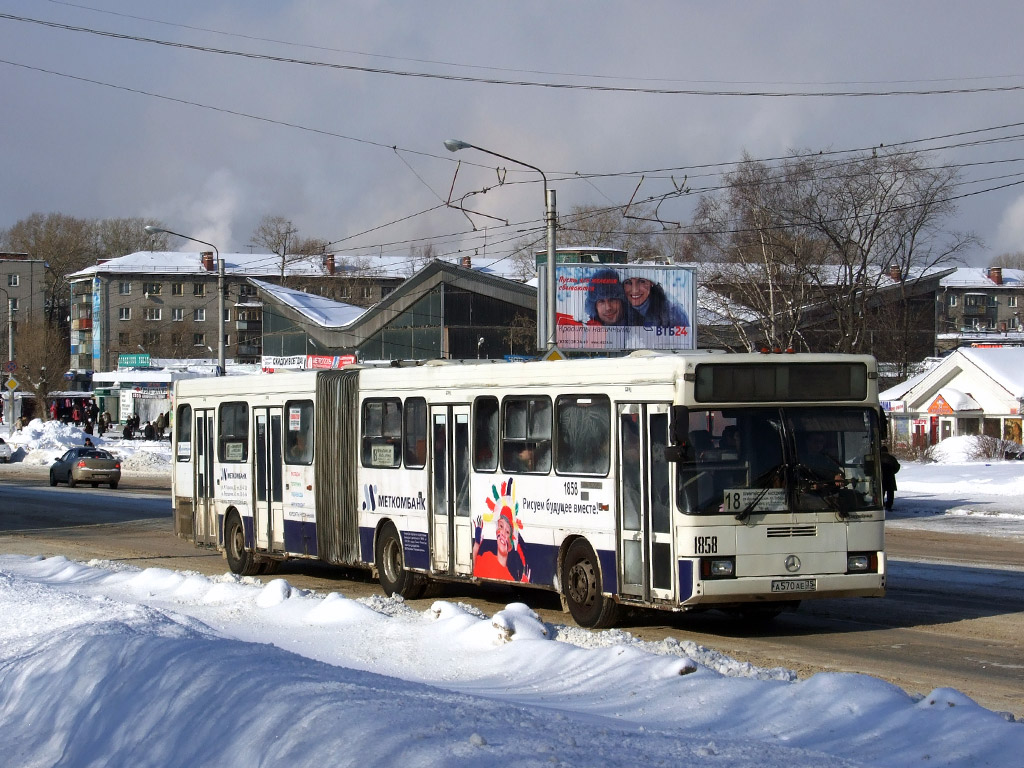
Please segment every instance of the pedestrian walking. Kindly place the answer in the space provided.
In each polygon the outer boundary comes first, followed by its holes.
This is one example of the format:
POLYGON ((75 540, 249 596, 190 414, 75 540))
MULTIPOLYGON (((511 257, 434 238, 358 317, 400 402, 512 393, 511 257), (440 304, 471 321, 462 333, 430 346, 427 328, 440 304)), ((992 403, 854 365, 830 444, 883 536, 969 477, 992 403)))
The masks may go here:
POLYGON ((887 445, 882 443, 880 454, 882 475, 883 505, 886 511, 891 511, 894 503, 894 496, 897 486, 895 474, 899 472, 901 465, 897 458, 890 453, 887 445))

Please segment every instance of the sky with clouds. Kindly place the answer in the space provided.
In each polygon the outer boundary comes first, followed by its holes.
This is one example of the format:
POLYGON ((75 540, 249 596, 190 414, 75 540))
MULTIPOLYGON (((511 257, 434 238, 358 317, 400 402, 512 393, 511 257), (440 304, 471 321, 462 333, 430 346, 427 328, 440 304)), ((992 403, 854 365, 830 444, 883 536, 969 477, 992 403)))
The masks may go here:
POLYGON ((698 191, 719 185, 722 172, 745 155, 774 159, 795 149, 846 150, 913 142, 932 166, 960 165, 963 177, 953 229, 975 232, 985 243, 967 256, 977 266, 1004 252, 1024 250, 1023 66, 1017 37, 1024 24, 1024 4, 1007 0, 969 4, 944 0, 900 2, 551 2, 316 0, 0 0, 0 94, 5 111, 0 127, 5 183, 0 186, 0 229, 38 211, 86 218, 142 217, 216 244, 224 252, 244 250, 262 215, 284 215, 304 236, 323 238, 340 254, 402 254, 429 242, 437 255, 467 253, 492 261, 525 236, 543 234, 541 174, 472 149, 449 154, 442 141, 455 137, 542 169, 564 214, 577 205, 620 205, 688 187, 692 193, 668 198, 659 209, 665 222, 687 224, 698 191), (450 198, 474 213, 444 206, 450 198))

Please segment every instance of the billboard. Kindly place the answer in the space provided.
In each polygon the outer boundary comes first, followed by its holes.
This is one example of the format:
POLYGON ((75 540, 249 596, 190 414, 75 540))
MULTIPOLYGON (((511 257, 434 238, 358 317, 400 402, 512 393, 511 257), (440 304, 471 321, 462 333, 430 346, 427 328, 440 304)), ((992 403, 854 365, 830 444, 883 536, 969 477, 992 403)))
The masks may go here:
POLYGON ((556 271, 556 344, 563 349, 595 350, 692 349, 696 347, 695 329, 696 283, 693 268, 676 266, 624 265, 558 265, 556 271))

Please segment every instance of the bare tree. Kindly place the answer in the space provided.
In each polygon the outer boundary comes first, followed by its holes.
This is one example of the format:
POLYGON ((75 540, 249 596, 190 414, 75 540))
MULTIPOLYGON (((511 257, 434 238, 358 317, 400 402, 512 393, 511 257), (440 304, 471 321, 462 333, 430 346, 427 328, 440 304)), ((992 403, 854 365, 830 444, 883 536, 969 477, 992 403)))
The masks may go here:
POLYGON ((58 324, 67 314, 69 297, 67 276, 71 273, 91 265, 96 259, 95 226, 93 221, 58 214, 47 214, 35 213, 17 222, 4 233, 5 247, 10 250, 28 253, 33 258, 46 261, 47 320, 52 324, 58 324))
POLYGON ((280 262, 280 276, 284 279, 289 250, 289 239, 299 231, 292 226, 292 222, 284 217, 266 214, 261 220, 250 239, 250 244, 263 247, 279 256, 280 262))
MULTIPOLYGON (((892 296, 904 311, 889 332, 906 342, 913 328, 905 281, 950 262, 977 240, 973 236, 947 231, 944 226, 955 210, 951 195, 958 178, 956 170, 930 168, 916 154, 883 150, 836 162, 811 151, 775 166, 746 160, 727 179, 723 195, 701 200, 696 221, 698 249, 714 261, 735 263, 740 280, 719 279, 730 295, 761 317, 756 323, 773 346, 794 346, 796 341, 809 348, 847 352, 865 351, 872 343, 869 333, 877 306, 892 296), (891 274, 898 272, 902 291, 893 295, 891 274)), ((888 348, 901 348, 899 340, 888 348)))
POLYGON ((509 346, 509 353, 529 355, 535 353, 537 344, 537 325, 535 319, 522 313, 517 313, 504 336, 504 340, 509 346))
POLYGON ((159 228, 165 226, 160 222, 154 222, 150 220, 135 217, 133 218, 114 218, 95 221, 96 251, 99 258, 115 258, 139 251, 148 250, 162 251, 168 249, 171 236, 163 232, 152 234, 145 231, 145 227, 151 224, 159 228))
POLYGON ((650 204, 632 206, 628 209, 621 207, 575 206, 568 213, 560 218, 557 238, 559 247, 584 247, 588 246, 616 248, 627 251, 629 261, 663 261, 666 257, 663 245, 655 235, 663 228, 657 222, 653 208, 650 204))
POLYGON ((999 255, 992 260, 991 266, 1001 267, 1015 269, 1020 269, 1024 270, 1024 250, 1013 252, 1007 252, 999 255))
POLYGON ((33 321, 19 324, 18 329, 17 353, 19 366, 17 378, 22 387, 32 392, 36 402, 39 406, 37 413, 43 420, 47 418, 46 400, 48 393, 57 389, 69 364, 69 345, 61 333, 50 324, 44 321, 33 321))

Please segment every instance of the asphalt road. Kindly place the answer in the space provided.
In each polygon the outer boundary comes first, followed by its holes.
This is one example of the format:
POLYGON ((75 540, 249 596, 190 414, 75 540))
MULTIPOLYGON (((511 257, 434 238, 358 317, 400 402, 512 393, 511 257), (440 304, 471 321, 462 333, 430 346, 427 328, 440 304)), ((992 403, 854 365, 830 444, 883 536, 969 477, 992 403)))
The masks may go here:
MULTIPOLYGON (((668 636, 691 641, 756 665, 794 669, 802 678, 821 671, 866 673, 890 681, 910 693, 926 694, 936 687, 955 687, 988 708, 1024 718, 1024 556, 1020 542, 980 536, 940 534, 891 528, 887 533, 890 568, 887 598, 805 601, 797 612, 784 614, 766 628, 753 629, 716 611, 681 614, 645 611, 627 618, 622 627, 641 639, 658 640, 668 636)), ((167 480, 125 476, 118 490, 48 486, 43 471, 0 466, 0 552, 48 556, 62 555, 75 560, 114 560, 142 567, 164 567, 217 575, 228 571, 222 555, 174 537, 167 480)), ((443 585, 429 597, 409 603, 425 610, 435 598, 464 601, 492 613, 515 599, 529 603, 548 623, 570 623, 555 594, 524 588, 477 588, 466 585, 443 585)), ((380 594, 379 586, 366 573, 299 561, 285 564, 278 575, 299 588, 339 592, 353 598, 380 594)))

